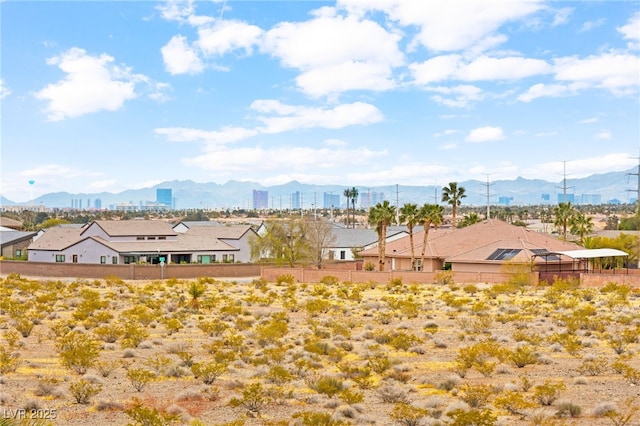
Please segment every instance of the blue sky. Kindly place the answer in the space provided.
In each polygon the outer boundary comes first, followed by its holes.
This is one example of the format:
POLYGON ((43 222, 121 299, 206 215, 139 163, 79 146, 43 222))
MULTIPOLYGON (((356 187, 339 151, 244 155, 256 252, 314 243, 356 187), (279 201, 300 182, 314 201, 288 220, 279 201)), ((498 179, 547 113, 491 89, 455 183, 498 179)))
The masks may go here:
POLYGON ((343 0, 335 2, 297 1, 111 1, 7 1, 1 2, 1 195, 20 203, 45 193, 64 191, 73 193, 118 192, 176 179, 223 183, 231 179, 255 181, 268 186, 292 181, 350 186, 403 185, 446 185, 449 181, 531 178, 560 181, 565 170, 569 178, 629 169, 638 164, 640 137, 640 3, 623 1, 570 2, 343 0))

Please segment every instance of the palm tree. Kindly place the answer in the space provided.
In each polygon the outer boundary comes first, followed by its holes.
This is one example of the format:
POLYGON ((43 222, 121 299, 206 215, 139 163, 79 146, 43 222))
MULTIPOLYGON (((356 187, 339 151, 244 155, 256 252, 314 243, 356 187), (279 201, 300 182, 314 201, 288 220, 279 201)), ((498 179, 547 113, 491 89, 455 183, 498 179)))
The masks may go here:
POLYGON ((465 187, 458 187, 457 182, 450 182, 448 187, 446 186, 442 188, 442 201, 446 202, 452 206, 452 226, 456 228, 456 221, 457 209, 461 204, 461 199, 466 197, 465 191, 465 187))
POLYGON ((561 202, 554 208, 553 213, 555 217, 554 226, 560 226, 562 229, 563 240, 567 241, 567 231, 569 222, 571 218, 575 213, 575 209, 571 202, 561 202))
POLYGON ((351 200, 352 204, 352 214, 353 218, 352 223, 353 228, 355 228, 355 203, 359 195, 359 190, 355 187, 353 187, 350 191, 351 200))
POLYGON ((569 220, 570 232, 575 235, 579 235, 581 243, 584 243, 585 235, 592 233, 594 226, 591 217, 588 217, 581 212, 577 211, 569 220))
POLYGON ((430 226, 433 224, 436 228, 444 222, 444 207, 437 204, 425 204, 420 208, 419 215, 419 221, 423 228, 423 242, 421 254, 421 260, 422 270, 424 270, 424 263, 427 243, 430 226))
POLYGON ((471 212, 466 215, 462 219, 459 224, 459 227, 464 227, 469 226, 482 221, 482 220, 478 214, 474 212, 471 212))
POLYGON ((396 208, 390 204, 388 200, 386 200, 381 203, 378 203, 375 207, 371 207, 369 211, 369 217, 368 215, 369 224, 375 227, 378 237, 378 271, 384 271, 387 227, 394 222, 396 214, 396 208))
POLYGON ((349 207, 351 196, 351 190, 348 188, 344 190, 343 194, 346 198, 347 199, 346 218, 346 227, 349 228, 349 207))
POLYGON ((416 204, 407 203, 403 205, 400 209, 400 223, 406 223, 409 233, 409 237, 411 249, 411 266, 412 270, 415 270, 415 264, 414 245, 413 232, 414 226, 418 223, 419 217, 419 210, 416 204))

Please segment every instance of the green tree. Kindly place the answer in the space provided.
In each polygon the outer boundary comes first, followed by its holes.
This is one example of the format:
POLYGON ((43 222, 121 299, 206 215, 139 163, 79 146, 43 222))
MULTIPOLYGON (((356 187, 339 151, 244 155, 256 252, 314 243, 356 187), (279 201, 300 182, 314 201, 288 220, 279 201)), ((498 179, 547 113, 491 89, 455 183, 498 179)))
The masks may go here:
POLYGON ((352 221, 352 225, 355 229, 355 203, 359 195, 359 191, 356 187, 352 187, 350 191, 350 195, 352 207, 352 215, 353 219, 352 221))
POLYGON ((311 252, 313 248, 310 243, 309 237, 308 222, 303 218, 293 218, 286 220, 270 220, 265 223, 266 233, 261 237, 252 237, 249 241, 251 252, 251 256, 253 260, 258 260, 266 258, 279 264, 288 264, 290 267, 300 263, 308 263, 311 259, 311 252))
POLYGON ((458 227, 462 228, 468 226, 481 222, 482 219, 480 218, 478 214, 474 212, 470 212, 470 213, 464 216, 462 220, 459 224, 458 227))
POLYGON ((343 194, 347 200, 346 207, 346 227, 349 228, 349 219, 350 221, 349 213, 349 209, 351 197, 351 190, 352 189, 348 188, 344 190, 343 194))
POLYGON ((44 229, 54 227, 62 224, 66 224, 70 223, 67 220, 58 218, 47 218, 40 224, 40 228, 44 229))
POLYGON ((414 235, 413 230, 416 224, 418 224, 420 218, 419 214, 420 210, 416 204, 408 203, 403 205, 400 209, 400 223, 406 223, 409 233, 409 237, 411 253, 411 266, 412 270, 415 270, 415 260, 414 239, 414 235))
POLYGON ((444 208, 437 204, 430 204, 426 203, 421 207, 418 215, 420 224, 423 226, 423 241, 421 253, 421 264, 424 271, 424 265, 428 236, 431 225, 434 225, 436 228, 442 224, 444 220, 444 208))
POLYGON ((450 182, 449 185, 442 188, 442 201, 448 203, 452 208, 452 226, 456 228, 456 221, 457 209, 461 204, 462 198, 465 198, 466 196, 464 187, 459 187, 457 182, 450 182))
POLYGON ((582 244, 586 235, 593 232, 594 226, 592 222, 592 218, 587 216, 581 212, 577 211, 569 220, 570 232, 574 235, 578 235, 582 244))
POLYGON ((313 263, 321 270, 324 262, 326 249, 332 245, 336 240, 331 224, 321 219, 308 219, 307 222, 309 245, 311 249, 310 256, 313 263))
POLYGON ((368 220, 369 220, 369 224, 375 227, 378 237, 378 257, 379 271, 384 271, 387 227, 394 222, 396 214, 396 208, 390 204, 388 200, 386 200, 381 203, 379 203, 374 207, 370 208, 368 220))
POLYGON ((567 233, 570 221, 572 217, 575 213, 575 207, 569 202, 561 202, 554 208, 553 213, 555 219, 554 221, 554 225, 561 228, 562 232, 563 240, 567 241, 567 233))

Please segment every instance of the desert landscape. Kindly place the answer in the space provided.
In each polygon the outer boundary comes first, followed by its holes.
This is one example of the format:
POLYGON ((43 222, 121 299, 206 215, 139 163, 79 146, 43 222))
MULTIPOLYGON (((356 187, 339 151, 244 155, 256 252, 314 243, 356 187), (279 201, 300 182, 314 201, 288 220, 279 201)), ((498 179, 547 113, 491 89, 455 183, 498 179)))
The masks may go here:
POLYGON ((451 275, 443 271, 432 284, 408 283, 397 280, 384 284, 340 282, 328 273, 320 283, 297 283, 290 275, 281 275, 274 283, 259 279, 232 281, 205 277, 189 280, 126 281, 112 277, 97 280, 28 278, 13 274, 0 278, 0 425, 562 425, 639 425, 640 417, 640 290, 613 282, 599 288, 581 288, 577 282, 559 279, 547 286, 531 286, 516 277, 500 285, 454 283, 451 275))

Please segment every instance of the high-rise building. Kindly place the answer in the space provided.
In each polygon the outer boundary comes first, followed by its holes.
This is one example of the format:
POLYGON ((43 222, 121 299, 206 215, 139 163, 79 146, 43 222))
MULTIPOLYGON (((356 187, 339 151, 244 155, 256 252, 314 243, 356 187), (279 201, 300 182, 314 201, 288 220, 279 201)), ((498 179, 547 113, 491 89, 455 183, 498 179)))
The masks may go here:
POLYGON ((328 209, 329 208, 339 208, 340 206, 340 202, 341 198, 339 194, 336 194, 324 192, 323 201, 323 207, 328 209))
POLYGON ((257 210, 264 209, 268 209, 268 191, 258 190, 253 190, 253 209, 257 210))
POLYGON ((571 194, 557 193, 558 203, 565 203, 569 202, 571 203, 575 203, 575 194, 571 194))
POLYGON ((300 192, 296 191, 296 192, 291 194, 291 208, 292 210, 296 210, 301 209, 302 201, 302 196, 300 192))
POLYGON ((157 188, 156 191, 156 203, 165 206, 171 207, 173 203, 172 202, 172 189, 168 188, 157 188))

